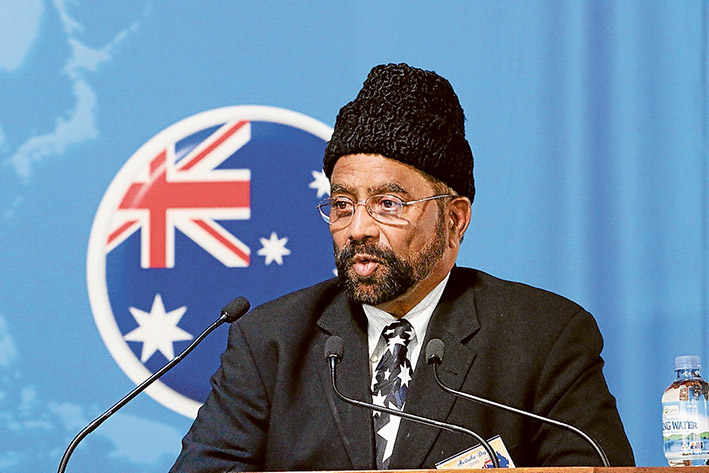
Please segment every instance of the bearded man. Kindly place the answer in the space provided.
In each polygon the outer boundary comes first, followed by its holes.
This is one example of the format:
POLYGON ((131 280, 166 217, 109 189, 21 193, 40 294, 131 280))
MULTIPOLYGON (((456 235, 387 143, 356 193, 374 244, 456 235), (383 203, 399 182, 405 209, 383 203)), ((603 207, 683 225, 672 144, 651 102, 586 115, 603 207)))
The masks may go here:
POLYGON ((466 427, 486 439, 499 435, 516 467, 601 465, 599 457, 585 441, 568 431, 502 410, 453 398, 438 387, 420 349, 432 338, 444 341, 446 354, 439 371, 442 381, 451 387, 577 426, 598 442, 613 466, 631 465, 635 462, 614 402, 603 377, 602 338, 592 316, 576 304, 556 294, 496 278, 480 271, 455 266, 460 244, 469 224, 475 191, 472 154, 465 136, 463 111, 449 82, 435 73, 398 63, 374 67, 356 98, 341 109, 322 166, 331 183, 331 196, 317 206, 332 235, 338 277, 280 298, 256 309, 231 326, 228 347, 212 380, 213 389, 185 439, 173 472, 201 472, 290 470, 427 469, 472 447, 470 437, 415 424, 386 413, 375 413, 337 398, 331 386, 329 366, 323 356, 326 340, 335 334, 343 340, 345 354, 338 368, 340 390, 350 397, 466 427))

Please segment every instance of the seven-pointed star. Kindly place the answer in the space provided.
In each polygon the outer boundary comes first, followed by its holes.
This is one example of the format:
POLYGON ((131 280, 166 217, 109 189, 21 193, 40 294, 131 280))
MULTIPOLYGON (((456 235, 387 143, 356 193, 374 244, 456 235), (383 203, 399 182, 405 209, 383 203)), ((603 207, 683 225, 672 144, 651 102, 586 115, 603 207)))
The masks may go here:
POLYGON ((380 406, 385 406, 386 395, 381 394, 381 392, 378 394, 373 394, 372 397, 372 403, 380 406))
POLYGON ((181 329, 177 325, 187 309, 186 305, 166 313, 166 311, 160 294, 156 294, 151 309, 149 313, 133 307, 129 307, 129 311, 140 326, 124 336, 125 340, 143 342, 141 357, 141 362, 146 362, 156 351, 160 351, 167 360, 174 358, 173 342, 190 340, 194 337, 189 333, 181 329))
POLYGON ((412 379, 411 376, 409 367, 405 366, 403 366, 399 375, 398 376, 401 380, 401 386, 408 385, 409 381, 412 379))
POLYGON ((389 339, 388 344, 388 348, 392 350, 393 352, 393 348, 398 344, 404 345, 405 344, 405 340, 398 335, 395 336, 389 339))
POLYGON ((314 179, 307 187, 312 188, 317 190, 317 198, 321 198, 325 195, 329 195, 330 191, 330 183, 326 176, 324 172, 312 171, 312 175, 314 179))
POLYGON ((275 232, 272 232, 269 239, 263 238, 259 238, 263 248, 258 250, 257 254, 261 256, 265 256, 265 264, 269 265, 272 261, 276 261, 278 265, 283 265, 283 256, 291 254, 291 251, 285 247, 288 241, 288 237, 279 238, 275 232))

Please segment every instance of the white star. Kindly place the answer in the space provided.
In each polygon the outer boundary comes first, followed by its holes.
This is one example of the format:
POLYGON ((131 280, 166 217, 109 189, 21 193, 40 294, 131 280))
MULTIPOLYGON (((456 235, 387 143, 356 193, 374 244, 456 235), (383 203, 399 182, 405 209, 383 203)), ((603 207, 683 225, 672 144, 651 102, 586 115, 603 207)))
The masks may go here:
POLYGON ((320 198, 324 196, 330 194, 330 183, 326 176, 324 172, 312 171, 312 175, 314 179, 307 187, 312 188, 317 190, 317 197, 320 198))
POLYGON ((405 340, 398 335, 389 339, 388 343, 388 347, 392 347, 398 344, 404 345, 405 341, 405 340))
POLYGON ((187 309, 186 305, 166 313, 161 296, 156 293, 150 312, 148 313, 133 307, 129 307, 129 311, 140 326, 124 336, 125 340, 142 342, 141 362, 146 362, 158 349, 168 361, 175 357, 173 343, 177 341, 192 340, 193 336, 189 333, 181 329, 177 325, 187 309))
POLYGON ((385 406, 385 403, 386 395, 381 394, 374 394, 372 397, 372 403, 380 406, 385 406))
POLYGON ((383 378, 384 380, 388 380, 391 374, 391 372, 388 368, 383 374, 383 378))
POLYGON ((273 261, 280 265, 283 265, 283 256, 291 254, 291 251, 285 247, 288 241, 288 237, 279 238, 275 232, 272 232, 269 239, 263 238, 259 238, 263 248, 258 250, 257 254, 261 256, 265 256, 265 264, 268 265, 273 261))
POLYGON ((407 385, 410 380, 412 379, 410 374, 410 370, 408 366, 403 366, 401 369, 400 373, 398 376, 399 379, 401 379, 401 386, 406 385, 407 385))

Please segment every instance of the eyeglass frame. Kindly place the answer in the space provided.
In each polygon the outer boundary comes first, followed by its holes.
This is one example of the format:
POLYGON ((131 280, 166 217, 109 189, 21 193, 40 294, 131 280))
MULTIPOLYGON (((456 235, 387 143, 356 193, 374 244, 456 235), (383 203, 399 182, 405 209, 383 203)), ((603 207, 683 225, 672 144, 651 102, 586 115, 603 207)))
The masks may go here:
MULTIPOLYGON (((361 205, 365 207, 367 214, 377 222, 387 225, 395 224, 395 222, 387 222, 381 221, 373 211, 367 204, 367 202, 374 198, 389 197, 401 202, 402 209, 414 204, 443 198, 453 198, 460 197, 459 195, 451 194, 441 194, 419 199, 408 201, 404 201, 399 197, 389 194, 378 194, 367 197, 363 200, 356 201, 346 196, 339 196, 339 198, 345 198, 353 204, 353 208, 347 224, 343 224, 344 227, 350 224, 357 208, 361 205)), ((316 207, 319 211, 320 215, 325 222, 331 225, 330 216, 325 214, 322 209, 323 206, 332 204, 332 196, 319 202, 316 207)))

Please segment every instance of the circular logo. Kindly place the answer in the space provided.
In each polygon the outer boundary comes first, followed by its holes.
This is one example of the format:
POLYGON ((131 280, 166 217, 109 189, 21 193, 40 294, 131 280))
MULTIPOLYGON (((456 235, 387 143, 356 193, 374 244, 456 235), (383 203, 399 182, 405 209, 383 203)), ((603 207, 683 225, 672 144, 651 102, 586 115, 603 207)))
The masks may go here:
MULTIPOLYGON (((329 194, 329 184, 322 170, 322 157, 332 129, 314 119, 293 111, 263 106, 236 106, 211 110, 186 118, 157 134, 132 155, 112 181, 99 206, 90 235, 87 260, 87 285, 94 319, 103 340, 116 362, 134 383, 139 384, 190 344, 199 334, 219 316, 221 308, 239 294, 248 298, 253 306, 333 276, 334 266, 330 234, 314 206, 329 194)), ((194 417, 210 390, 209 379, 219 366, 219 356, 226 347, 227 328, 221 327, 172 370, 148 388, 147 393, 163 405, 186 416, 194 417)))

